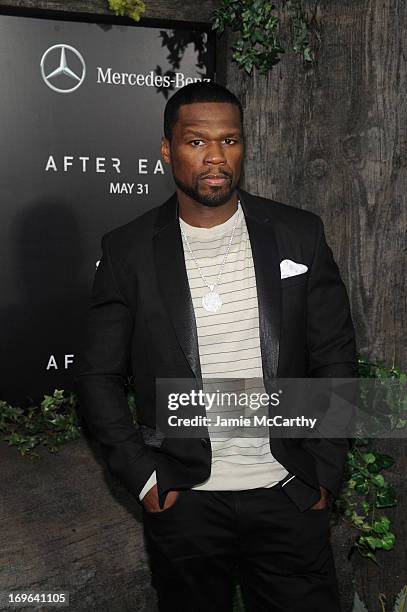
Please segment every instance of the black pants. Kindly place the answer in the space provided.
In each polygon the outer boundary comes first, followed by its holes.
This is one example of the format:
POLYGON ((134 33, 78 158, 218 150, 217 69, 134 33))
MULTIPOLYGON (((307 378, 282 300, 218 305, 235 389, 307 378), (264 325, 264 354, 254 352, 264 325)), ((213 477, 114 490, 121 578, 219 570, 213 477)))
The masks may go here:
POLYGON ((157 591, 160 612, 231 612, 236 575, 240 584, 246 612, 341 612, 335 570, 329 538, 329 510, 308 510, 301 513, 279 485, 270 488, 261 488, 242 491, 204 491, 190 490, 182 491, 173 505, 164 511, 151 513, 143 509, 144 538, 152 572, 152 583, 157 591))

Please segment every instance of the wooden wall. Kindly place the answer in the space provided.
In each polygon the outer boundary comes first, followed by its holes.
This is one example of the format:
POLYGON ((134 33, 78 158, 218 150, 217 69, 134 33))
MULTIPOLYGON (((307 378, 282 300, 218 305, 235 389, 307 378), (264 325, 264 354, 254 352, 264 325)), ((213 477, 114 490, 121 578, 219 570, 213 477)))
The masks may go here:
POLYGON ((315 8, 322 39, 318 54, 318 62, 313 66, 305 65, 298 56, 288 52, 270 75, 247 77, 230 60, 230 52, 225 50, 221 77, 223 82, 239 96, 245 106, 247 155, 244 183, 247 190, 320 213, 326 225, 326 231, 349 291, 360 353, 407 369, 407 294, 406 290, 407 244, 407 103, 407 66, 406 62, 407 4, 402 0, 309 0, 309 6, 315 8))

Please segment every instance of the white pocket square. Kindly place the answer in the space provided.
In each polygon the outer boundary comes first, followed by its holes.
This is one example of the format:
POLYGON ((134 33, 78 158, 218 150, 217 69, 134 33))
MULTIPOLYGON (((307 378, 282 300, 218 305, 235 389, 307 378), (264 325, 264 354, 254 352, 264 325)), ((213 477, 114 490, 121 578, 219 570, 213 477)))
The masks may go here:
POLYGON ((309 269, 305 264, 297 263, 289 259, 285 259, 280 262, 281 279, 305 273, 309 269))

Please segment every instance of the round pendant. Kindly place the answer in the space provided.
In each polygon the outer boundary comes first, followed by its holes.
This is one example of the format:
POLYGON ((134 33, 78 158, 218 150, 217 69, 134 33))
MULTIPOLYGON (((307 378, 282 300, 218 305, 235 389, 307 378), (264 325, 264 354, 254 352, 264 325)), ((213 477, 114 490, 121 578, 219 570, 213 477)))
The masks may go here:
POLYGON ((222 300, 219 294, 215 291, 211 291, 202 297, 202 305, 205 310, 209 312, 217 312, 220 308, 222 304, 222 300))

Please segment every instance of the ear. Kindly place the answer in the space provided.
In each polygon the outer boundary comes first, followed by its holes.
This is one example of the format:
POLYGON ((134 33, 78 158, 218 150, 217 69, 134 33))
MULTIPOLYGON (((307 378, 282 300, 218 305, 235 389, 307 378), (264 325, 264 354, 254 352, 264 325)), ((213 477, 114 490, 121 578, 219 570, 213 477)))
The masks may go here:
POLYGON ((171 164, 171 159, 170 144, 169 140, 165 137, 163 136, 161 140, 161 154, 163 159, 165 163, 170 164, 171 164))

